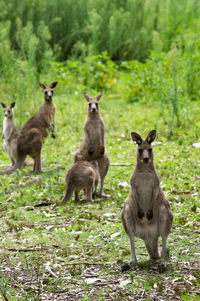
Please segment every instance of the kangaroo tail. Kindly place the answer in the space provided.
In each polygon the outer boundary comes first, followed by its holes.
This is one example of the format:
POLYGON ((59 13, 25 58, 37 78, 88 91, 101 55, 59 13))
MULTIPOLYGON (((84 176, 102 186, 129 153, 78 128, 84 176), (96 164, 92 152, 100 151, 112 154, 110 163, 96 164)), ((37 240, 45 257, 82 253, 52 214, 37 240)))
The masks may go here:
POLYGON ((67 202, 71 199, 74 189, 68 186, 67 186, 65 194, 62 200, 62 202, 63 204, 67 202))
POLYGON ((0 170, 0 175, 10 174, 15 173, 13 172, 17 169, 21 169, 22 165, 23 166, 26 156, 27 155, 20 155, 22 156, 18 156, 17 159, 17 160, 14 166, 11 168, 5 171, 3 171, 1 172, 0 170))
POLYGON ((156 259, 160 258, 160 256, 158 246, 158 240, 157 238, 152 240, 145 240, 145 245, 147 250, 149 254, 152 259, 156 259))

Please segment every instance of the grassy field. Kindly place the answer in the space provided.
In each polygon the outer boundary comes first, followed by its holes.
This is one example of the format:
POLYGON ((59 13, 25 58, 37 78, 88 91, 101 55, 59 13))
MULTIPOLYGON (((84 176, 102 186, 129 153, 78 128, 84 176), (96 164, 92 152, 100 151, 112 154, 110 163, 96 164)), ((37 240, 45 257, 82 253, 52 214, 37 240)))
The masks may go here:
MULTIPOLYGON (((10 1, 0 0, 1 13, 0 30, 0 102, 10 103, 16 99, 15 117, 19 127, 38 110, 43 100, 42 92, 38 86, 39 81, 46 84, 59 81, 55 91, 57 139, 47 137, 42 152, 43 174, 32 174, 30 165, 8 176, 0 176, 0 234, 1 238, 0 255, 0 300, 19 300, 173 300, 200 300, 200 164, 200 148, 196 147, 200 140, 200 80, 199 41, 200 21, 199 16, 200 2, 195 0, 151 0, 105 1, 42 0, 10 1), (160 275, 158 271, 159 262, 149 261, 143 240, 136 239, 136 251, 139 263, 132 271, 121 273, 121 266, 130 259, 130 248, 128 238, 122 227, 120 214, 130 186, 129 182, 136 160, 136 147, 131 140, 130 134, 133 130, 145 138, 151 129, 157 129, 157 138, 154 144, 155 165, 160 176, 162 188, 170 202, 174 216, 173 228, 169 236, 170 255, 167 270, 160 275), (73 162, 73 155, 82 140, 83 125, 87 110, 87 104, 82 94, 86 90, 91 96, 103 91, 104 95, 100 101, 100 110, 106 125, 106 147, 111 163, 105 184, 105 193, 111 196, 107 199, 96 197, 93 203, 72 200, 64 206, 53 206, 63 197, 65 186, 64 175, 73 162)), ((0 170, 11 163, 3 148, 3 139, 0 143, 0 170)), ((2 133, 3 111, 0 107, 0 133, 2 133)))
MULTIPOLYGON (((28 166, 10 176, 0 176, 0 220, 1 236, 0 259, 1 263, 0 276, 0 290, 1 300, 196 300, 200 300, 200 204, 199 200, 200 182, 199 168, 200 149, 193 146, 198 140, 199 134, 194 126, 198 121, 200 111, 198 103, 191 103, 191 119, 186 128, 176 128, 169 141, 168 137, 168 127, 160 113, 159 102, 130 103, 125 101, 117 95, 105 94, 100 101, 100 110, 106 125, 106 147, 111 163, 132 163, 130 166, 111 165, 105 183, 105 193, 112 196, 107 199, 96 198, 91 204, 83 200, 76 202, 72 200, 65 206, 54 208, 54 203, 62 198, 65 186, 64 177, 73 160, 73 154, 78 147, 83 135, 83 123, 86 115, 87 105, 82 93, 68 93, 62 84, 55 92, 55 101, 57 106, 56 119, 57 135, 55 141, 49 136, 46 140, 42 151, 43 173, 39 174, 31 173, 32 166, 28 166), (130 259, 130 248, 128 238, 122 227, 120 216, 123 204, 129 192, 129 182, 136 160, 136 147, 131 140, 130 134, 133 130, 145 137, 151 129, 157 129, 158 136, 153 148, 156 168, 160 176, 162 187, 171 204, 174 217, 173 227, 168 241, 170 252, 169 264, 165 272, 159 275, 158 268, 159 262, 150 261, 142 240, 136 238, 136 253, 140 264, 130 272, 121 273, 121 265, 130 259)), ((14 112, 20 125, 37 109, 27 109, 21 114, 18 105, 14 112)), ((0 165, 10 164, 1 142, 0 149, 0 165)), ((42 103, 42 92, 37 93, 37 104, 42 103)), ((1 110, 1 121, 3 115, 1 110)))

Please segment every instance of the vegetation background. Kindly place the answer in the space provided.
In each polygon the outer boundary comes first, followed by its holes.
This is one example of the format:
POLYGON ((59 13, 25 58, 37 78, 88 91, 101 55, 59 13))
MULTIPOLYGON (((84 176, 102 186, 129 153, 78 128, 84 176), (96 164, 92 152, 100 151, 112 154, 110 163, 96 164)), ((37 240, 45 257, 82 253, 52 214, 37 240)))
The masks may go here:
MULTIPOLYGON (((60 83, 55 90, 57 139, 47 138, 42 152, 44 171, 41 175, 30 174, 31 167, 26 167, 13 175, 2 177, 0 183, 1 247, 0 294, 4 300, 199 300, 200 276, 199 229, 200 225, 199 176, 200 98, 200 2, 196 0, 78 0, 24 0, 0 0, 0 100, 8 104, 16 99, 15 117, 19 128, 41 106, 43 97, 37 82, 49 83, 56 80, 60 83), (129 260, 130 252, 128 239, 122 228, 120 217, 121 209, 129 190, 129 180, 135 163, 136 149, 130 138, 130 131, 139 132, 144 138, 153 127, 158 133, 158 139, 154 146, 155 162, 163 188, 171 204, 174 215, 174 225, 169 240, 171 257, 167 271, 160 276, 157 263, 149 261, 142 240, 136 241, 140 266, 129 273, 121 274, 120 265, 129 260), (73 154, 80 144, 87 105, 83 96, 84 90, 93 95, 103 90, 104 95, 100 102, 100 109, 107 128, 106 144, 111 163, 134 163, 130 166, 112 165, 106 178, 105 191, 112 196, 108 199, 97 199, 91 204, 84 201, 77 203, 73 201, 61 208, 54 208, 53 204, 62 197, 64 189, 64 176, 73 161, 73 154)), ((0 149, 0 161, 2 165, 11 163, 1 144, 0 149)), ((4 117, 1 109, 0 114, 0 124, 1 132, 4 117)))

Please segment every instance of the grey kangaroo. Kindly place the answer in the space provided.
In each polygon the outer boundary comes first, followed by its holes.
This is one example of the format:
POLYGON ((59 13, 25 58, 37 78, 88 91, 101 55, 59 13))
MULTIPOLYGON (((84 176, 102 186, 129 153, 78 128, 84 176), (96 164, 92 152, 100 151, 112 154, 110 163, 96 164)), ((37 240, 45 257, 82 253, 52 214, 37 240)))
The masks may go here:
POLYGON ((79 148, 76 152, 74 158, 74 162, 82 160, 90 161, 93 160, 97 160, 99 166, 99 170, 101 182, 100 189, 100 195, 103 196, 104 180, 109 168, 109 159, 107 154, 105 150, 105 127, 103 119, 99 112, 99 101, 103 94, 102 93, 92 98, 86 93, 84 93, 84 96, 88 102, 88 112, 87 117, 84 124, 84 137, 82 142, 79 148))
POLYGON ((15 102, 12 102, 9 107, 5 104, 1 102, 1 104, 4 110, 3 130, 3 134, 2 139, 3 137, 3 143, 5 151, 6 151, 10 158, 13 166, 16 162, 17 152, 17 139, 19 132, 19 130, 16 124, 14 117, 14 112, 13 108, 15 107, 15 102))
POLYGON ((26 122, 23 126, 19 133, 17 140, 17 158, 16 162, 12 168, 3 172, 0 172, 0 174, 9 174, 13 173, 16 169, 20 169, 23 166, 26 156, 29 155, 34 159, 34 163, 33 172, 41 172, 42 168, 41 167, 41 151, 44 140, 48 134, 47 130, 51 131, 52 138, 55 138, 54 129, 54 125, 55 105, 53 101, 53 89, 57 86, 57 82, 53 82, 49 87, 44 85, 40 83, 40 87, 44 90, 44 102, 37 113, 26 122))
POLYGON ((77 202, 79 198, 78 195, 79 190, 84 189, 86 189, 87 193, 87 199, 88 201, 92 201, 92 191, 94 186, 95 190, 93 196, 95 195, 97 186, 98 184, 99 176, 98 165, 97 161, 90 161, 92 162, 84 161, 79 161, 75 163, 74 163, 68 171, 66 177, 66 190, 64 198, 63 197, 62 203, 66 203, 67 202, 71 199, 73 192, 75 192, 75 199, 77 202))
POLYGON ((131 132, 132 140, 136 142, 138 146, 136 167, 135 168, 130 181, 131 185, 130 191, 124 205, 121 217, 124 228, 130 240, 131 252, 131 260, 129 263, 122 266, 122 271, 130 269, 132 264, 133 265, 137 264, 134 241, 135 236, 144 240, 146 248, 151 258, 158 259, 160 256, 158 246, 158 239, 160 235, 162 239, 162 262, 159 268, 160 272, 164 271, 167 261, 167 251, 166 246, 169 233, 172 226, 173 217, 168 200, 166 199, 160 186, 160 182, 153 162, 153 153, 151 144, 156 137, 156 131, 152 130, 147 136, 146 140, 143 140, 140 135, 134 132, 131 132))

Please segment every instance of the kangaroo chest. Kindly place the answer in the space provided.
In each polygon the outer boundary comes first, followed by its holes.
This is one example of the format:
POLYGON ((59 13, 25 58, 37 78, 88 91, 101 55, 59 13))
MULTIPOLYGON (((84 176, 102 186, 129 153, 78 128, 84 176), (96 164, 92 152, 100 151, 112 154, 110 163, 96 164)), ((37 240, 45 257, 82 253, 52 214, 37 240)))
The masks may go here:
POLYGON ((55 104, 53 104, 52 109, 50 113, 50 122, 53 123, 54 122, 55 110, 56 109, 55 104))
POLYGON ((85 126, 85 133, 90 136, 90 140, 92 141, 96 141, 97 142, 102 139, 102 132, 104 129, 102 121, 97 119, 98 120, 94 119, 92 119, 88 121, 85 126))
POLYGON ((47 113, 49 124, 52 124, 54 121, 55 110, 55 106, 53 103, 49 109, 48 109, 47 113))
POLYGON ((153 202, 153 196, 156 188, 156 180, 154 176, 150 173, 140 173, 134 177, 133 182, 133 193, 137 201, 145 210, 145 207, 150 207, 152 202, 153 202))
POLYGON ((9 122, 11 121, 7 118, 4 118, 3 125, 3 136, 6 142, 8 142, 8 139, 11 137, 9 137, 12 131, 12 122, 9 122))
POLYGON ((86 122, 86 127, 92 129, 96 130, 97 131, 103 129, 103 124, 101 120, 99 119, 91 119, 86 122))

